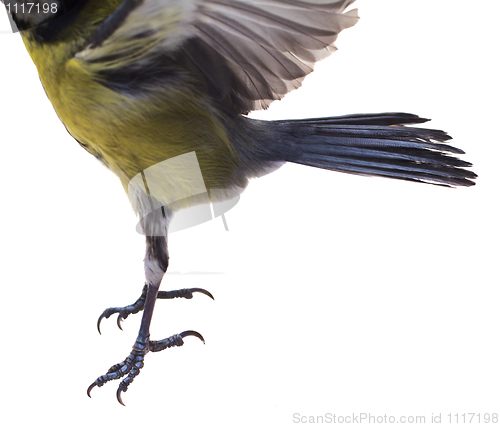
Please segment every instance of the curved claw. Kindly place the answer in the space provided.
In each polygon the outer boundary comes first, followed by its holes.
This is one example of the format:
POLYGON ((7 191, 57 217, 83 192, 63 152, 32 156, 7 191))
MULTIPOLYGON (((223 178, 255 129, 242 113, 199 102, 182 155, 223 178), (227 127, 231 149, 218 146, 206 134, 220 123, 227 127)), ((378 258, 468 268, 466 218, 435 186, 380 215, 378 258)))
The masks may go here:
POLYGON ((123 308, 117 309, 119 308, 115 308, 111 309, 108 309, 103 312, 99 317, 97 323, 97 327, 99 334, 101 334, 100 327, 100 326, 102 319, 107 318, 116 313, 119 313, 117 320, 117 325, 119 329, 123 331, 123 329, 121 325, 121 322, 128 317, 128 315, 123 308), (125 315, 123 315, 123 314, 125 311, 125 315))
POLYGON ((118 401, 121 405, 126 406, 123 402, 121 397, 122 389, 119 387, 117 391, 116 396, 118 401))
POLYGON ((88 387, 87 392, 87 394, 89 398, 91 398, 91 394, 90 394, 92 390, 97 384, 98 383, 94 382, 88 387))
POLYGON ((119 329, 123 331, 121 324, 122 320, 124 319, 121 314, 122 313, 120 313, 117 318, 117 325, 119 329))
POLYGON ((214 300, 214 298, 212 294, 208 291, 204 289, 200 288, 191 288, 190 290, 192 293, 197 292, 207 295, 209 297, 214 300))
POLYGON ((200 333, 197 332, 192 330, 187 330, 189 331, 185 331, 179 334, 182 338, 185 338, 187 336, 194 336, 198 338, 205 344, 205 341, 203 337, 200 333))
POLYGON ((104 312, 103 315, 102 313, 98 319, 97 324, 97 328, 100 335, 102 335, 100 329, 100 324, 103 318, 105 318, 104 312))

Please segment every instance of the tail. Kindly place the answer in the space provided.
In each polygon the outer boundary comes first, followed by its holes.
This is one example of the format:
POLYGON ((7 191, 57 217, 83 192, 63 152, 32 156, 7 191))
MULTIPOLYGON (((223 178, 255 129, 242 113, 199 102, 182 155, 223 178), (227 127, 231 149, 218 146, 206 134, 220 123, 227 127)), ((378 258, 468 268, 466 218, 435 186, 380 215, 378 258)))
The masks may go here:
POLYGON ((366 176, 381 176, 396 179, 428 183, 446 186, 472 186, 477 175, 468 169, 472 164, 454 157, 449 154, 465 154, 462 150, 443 143, 451 139, 444 131, 402 126, 408 124, 424 123, 429 120, 414 115, 402 113, 385 113, 373 115, 354 115, 311 119, 274 121, 281 139, 292 145, 293 149, 287 161, 319 168, 366 176))

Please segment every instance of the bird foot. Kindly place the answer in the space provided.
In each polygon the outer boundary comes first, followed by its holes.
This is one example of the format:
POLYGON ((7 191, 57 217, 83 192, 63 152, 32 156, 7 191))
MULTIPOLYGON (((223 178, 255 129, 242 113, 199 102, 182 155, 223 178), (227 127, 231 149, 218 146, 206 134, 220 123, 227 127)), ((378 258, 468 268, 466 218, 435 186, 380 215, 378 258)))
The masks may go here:
MULTIPOLYGON (((101 335, 100 326, 101 321, 105 318, 108 319, 112 314, 118 313, 117 324, 120 330, 122 330, 121 322, 127 318, 131 314, 135 314, 143 310, 146 298, 148 288, 146 284, 143 288, 141 295, 134 303, 125 307, 116 307, 106 308, 100 316, 97 323, 97 329, 101 335)), ((159 291, 156 299, 167 299, 182 298, 191 299, 196 292, 202 293, 214 299, 211 293, 201 288, 191 288, 187 289, 182 289, 170 291, 159 291)))
POLYGON ((87 395, 91 397, 90 393, 95 386, 101 387, 109 381, 121 378, 126 375, 126 377, 120 383, 116 394, 118 402, 124 406, 121 396, 122 392, 126 392, 129 386, 140 372, 144 365, 144 357, 149 351, 156 352, 172 347, 178 347, 184 344, 183 339, 187 336, 195 336, 205 343, 203 336, 195 331, 186 331, 158 341, 150 341, 148 336, 139 335, 135 343, 129 356, 123 361, 111 367, 106 374, 99 377, 90 385, 87 391, 87 395))

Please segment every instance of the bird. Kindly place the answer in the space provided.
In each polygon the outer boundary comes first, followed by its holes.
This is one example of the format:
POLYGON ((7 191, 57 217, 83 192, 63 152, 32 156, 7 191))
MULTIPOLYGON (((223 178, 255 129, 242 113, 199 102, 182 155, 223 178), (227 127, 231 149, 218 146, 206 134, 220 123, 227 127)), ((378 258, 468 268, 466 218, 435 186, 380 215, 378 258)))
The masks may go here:
POLYGON ((334 44, 340 32, 354 26, 360 17, 351 6, 355 0, 32 0, 28 3, 16 0, 2 0, 10 17, 13 30, 19 31, 28 52, 37 68, 42 85, 59 118, 71 136, 86 150, 117 175, 139 219, 139 230, 145 237, 144 282, 140 297, 128 306, 106 308, 98 318, 97 329, 103 320, 117 314, 118 328, 129 315, 143 313, 137 338, 129 355, 88 386, 87 393, 114 380, 120 380, 116 395, 118 402, 123 405, 122 396, 143 368, 146 354, 184 345, 185 337, 204 338, 198 331, 188 330, 157 341, 150 339, 150 328, 156 299, 192 298, 198 293, 214 299, 210 292, 202 288, 160 291, 160 285, 169 265, 168 234, 172 218, 191 207, 234 198, 244 191, 250 180, 275 171, 288 162, 350 174, 395 179, 449 187, 472 187, 477 176, 470 168, 472 164, 459 158, 465 151, 448 144, 451 138, 445 131, 413 126, 429 121, 415 114, 395 112, 270 121, 248 118, 250 112, 266 108, 300 86, 315 64, 336 51, 334 44))

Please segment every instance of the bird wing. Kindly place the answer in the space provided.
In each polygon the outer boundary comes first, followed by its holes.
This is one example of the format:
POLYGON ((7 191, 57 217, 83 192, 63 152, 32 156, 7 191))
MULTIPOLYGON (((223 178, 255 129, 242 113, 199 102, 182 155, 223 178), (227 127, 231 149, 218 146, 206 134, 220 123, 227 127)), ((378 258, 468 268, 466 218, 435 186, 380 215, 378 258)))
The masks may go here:
POLYGON ((158 64, 158 58, 169 58, 203 79, 211 96, 224 107, 236 113, 245 114, 252 110, 267 108, 272 101, 299 87, 304 77, 312 71, 314 63, 336 50, 333 44, 341 30, 353 26, 358 21, 357 10, 344 11, 355 0, 125 0, 117 10, 100 26, 87 47, 77 54, 77 58, 99 67, 108 72, 126 73, 129 67, 142 67, 146 69, 158 64))

